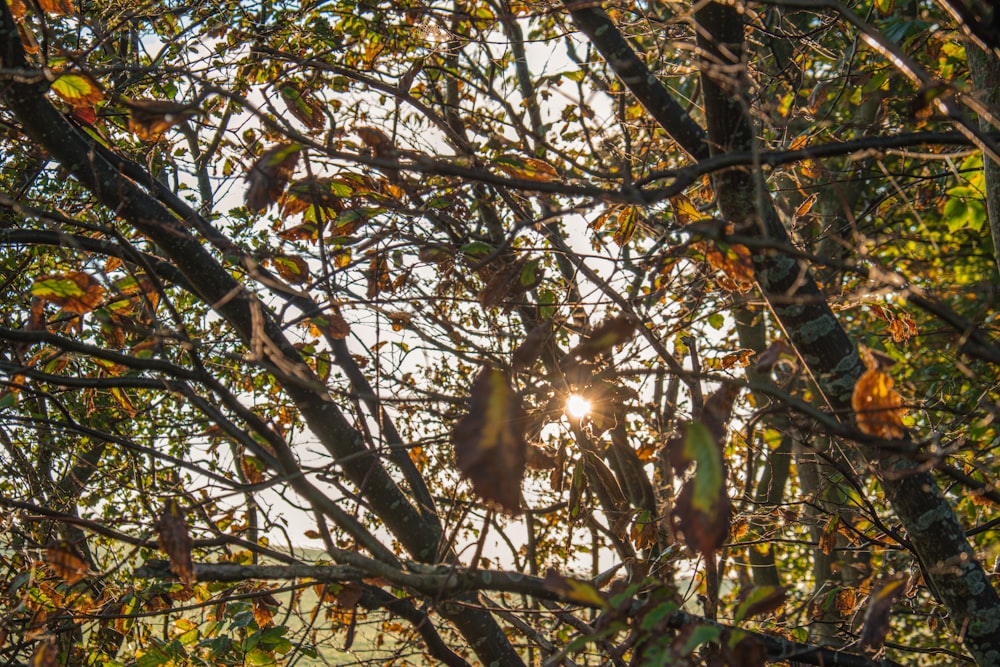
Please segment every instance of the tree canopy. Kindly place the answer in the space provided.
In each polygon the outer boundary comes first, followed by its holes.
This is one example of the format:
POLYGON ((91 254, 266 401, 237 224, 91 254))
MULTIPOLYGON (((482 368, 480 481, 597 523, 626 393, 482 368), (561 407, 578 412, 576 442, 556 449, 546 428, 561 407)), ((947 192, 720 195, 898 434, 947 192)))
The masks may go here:
POLYGON ((301 2, 6 0, 0 7, 0 501, 0 654, 7 665, 481 664, 486 665, 1000 665, 1000 598, 997 593, 1000 376, 1000 17, 982 0, 792 0, 631 2, 480 0, 305 0, 301 2))

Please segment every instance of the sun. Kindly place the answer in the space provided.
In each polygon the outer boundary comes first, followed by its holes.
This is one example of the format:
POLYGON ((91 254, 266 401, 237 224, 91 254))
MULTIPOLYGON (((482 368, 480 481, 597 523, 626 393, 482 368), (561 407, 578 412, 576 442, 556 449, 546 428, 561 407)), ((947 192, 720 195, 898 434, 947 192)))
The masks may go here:
POLYGON ((573 419, 579 420, 589 415, 592 409, 592 402, 580 394, 572 394, 567 399, 565 407, 566 414, 573 419))

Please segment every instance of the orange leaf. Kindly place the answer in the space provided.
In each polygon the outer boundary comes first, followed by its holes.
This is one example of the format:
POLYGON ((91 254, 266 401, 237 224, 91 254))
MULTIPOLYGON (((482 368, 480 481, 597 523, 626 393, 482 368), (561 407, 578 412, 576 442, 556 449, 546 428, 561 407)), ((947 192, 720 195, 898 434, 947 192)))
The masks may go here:
POLYGON ((725 279, 719 282, 726 289, 743 293, 751 290, 755 282, 751 253, 745 246, 738 244, 705 244, 705 257, 712 268, 723 273, 725 279))
POLYGON ((902 396, 893 389, 894 382, 890 375, 880 370, 876 357, 866 348, 860 345, 859 352, 868 369, 859 379, 853 390, 851 402, 859 429, 866 434, 885 439, 898 439, 905 437, 906 429, 902 419, 906 412, 902 396))
POLYGON ((68 312, 78 314, 84 314, 90 312, 99 306, 103 298, 105 291, 102 285, 93 277, 83 272, 70 272, 62 274, 54 274, 37 279, 32 287, 31 292, 33 296, 41 300, 53 303, 68 312))
POLYGON ((518 397, 512 389, 505 373, 488 365, 480 371, 471 388, 468 414, 457 423, 452 434, 458 469, 471 483, 476 494, 485 500, 495 504, 504 512, 515 515, 521 512, 521 487, 526 463, 525 416, 518 397))
POLYGON ((65 14, 69 15, 77 13, 72 0, 39 0, 39 7, 46 12, 56 14, 65 14))

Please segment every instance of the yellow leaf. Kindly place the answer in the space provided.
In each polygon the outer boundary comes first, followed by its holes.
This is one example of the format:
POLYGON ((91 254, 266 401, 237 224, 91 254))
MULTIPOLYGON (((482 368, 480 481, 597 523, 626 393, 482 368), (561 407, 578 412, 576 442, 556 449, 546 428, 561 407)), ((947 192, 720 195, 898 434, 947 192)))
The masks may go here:
POLYGON ((52 84, 52 90, 68 103, 74 106, 80 106, 91 105, 104 99, 103 93, 95 82, 86 75, 78 74, 61 74, 52 84))
POLYGON ((545 588, 559 595, 568 601, 580 603, 588 606, 602 608, 610 608, 609 603, 600 592, 594 586, 587 582, 563 576, 551 568, 547 573, 544 584, 545 588))
POLYGON ((703 219, 707 217, 700 212, 691 199, 683 195, 678 195, 669 199, 676 221, 681 225, 687 225, 703 219))

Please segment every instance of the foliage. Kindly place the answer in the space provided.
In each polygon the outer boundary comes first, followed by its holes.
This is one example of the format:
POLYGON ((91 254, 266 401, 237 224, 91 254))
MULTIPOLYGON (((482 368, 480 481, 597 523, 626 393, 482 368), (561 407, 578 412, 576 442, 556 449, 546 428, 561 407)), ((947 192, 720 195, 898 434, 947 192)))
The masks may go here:
POLYGON ((809 664, 940 664, 964 657, 997 665, 1000 603, 983 563, 994 563, 998 427, 1000 177, 996 95, 972 81, 1000 81, 1000 48, 989 9, 959 0, 839 2, 615 3, 401 0, 122 3, 116 0, 7 0, 0 9, 0 537, 0 654, 9 665, 470 664, 758 665, 790 659, 809 664))

